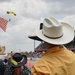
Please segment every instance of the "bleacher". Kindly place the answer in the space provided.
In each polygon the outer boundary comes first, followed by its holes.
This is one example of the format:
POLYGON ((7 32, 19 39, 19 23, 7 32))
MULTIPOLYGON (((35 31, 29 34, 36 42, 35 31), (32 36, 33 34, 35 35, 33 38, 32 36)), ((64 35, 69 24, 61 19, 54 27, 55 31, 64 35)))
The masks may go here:
MULTIPOLYGON (((47 50, 46 47, 45 47, 43 42, 42 42, 35 48, 34 52, 41 52, 47 50)), ((75 37, 74 40, 67 44, 65 44, 65 48, 66 46, 67 48, 75 53, 75 37)))

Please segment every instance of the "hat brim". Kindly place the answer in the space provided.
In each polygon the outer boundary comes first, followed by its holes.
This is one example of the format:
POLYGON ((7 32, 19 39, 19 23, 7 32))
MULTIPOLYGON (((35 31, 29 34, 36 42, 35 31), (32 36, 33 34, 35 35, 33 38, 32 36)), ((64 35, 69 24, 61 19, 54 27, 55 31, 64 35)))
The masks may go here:
POLYGON ((27 62, 27 56, 23 55, 24 59, 23 62, 18 63, 18 66, 24 66, 27 62))
POLYGON ((14 65, 11 61, 12 58, 11 57, 8 61, 8 64, 14 67, 19 67, 24 66, 27 62, 27 56, 23 55, 24 60, 16 65, 14 65))
POLYGON ((72 27, 68 24, 64 22, 61 22, 63 29, 63 36, 59 38, 55 39, 49 38, 44 35, 43 36, 42 30, 37 31, 35 32, 36 36, 37 36, 44 41, 49 43, 58 45, 62 44, 66 44, 70 42, 74 39, 74 31, 73 27, 72 27))

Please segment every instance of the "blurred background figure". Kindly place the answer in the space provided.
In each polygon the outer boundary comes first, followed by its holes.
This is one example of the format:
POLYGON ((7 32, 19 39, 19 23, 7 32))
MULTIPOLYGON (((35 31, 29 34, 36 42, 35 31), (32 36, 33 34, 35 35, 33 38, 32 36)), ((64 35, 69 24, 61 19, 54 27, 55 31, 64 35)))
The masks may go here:
POLYGON ((4 75, 5 69, 6 69, 6 65, 5 65, 3 60, 0 59, 0 75, 4 75))
POLYGON ((27 62, 27 56, 23 55, 20 53, 16 53, 10 58, 9 58, 8 62, 8 66, 5 71, 4 74, 5 75, 30 75, 30 71, 29 70, 25 65, 27 62))

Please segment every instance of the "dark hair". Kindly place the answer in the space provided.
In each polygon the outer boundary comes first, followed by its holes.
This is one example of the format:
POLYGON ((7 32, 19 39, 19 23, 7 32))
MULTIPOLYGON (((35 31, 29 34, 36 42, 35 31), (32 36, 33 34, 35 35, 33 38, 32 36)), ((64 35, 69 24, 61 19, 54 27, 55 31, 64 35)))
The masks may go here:
POLYGON ((15 68, 12 73, 12 75, 21 75, 21 67, 17 68, 15 68))

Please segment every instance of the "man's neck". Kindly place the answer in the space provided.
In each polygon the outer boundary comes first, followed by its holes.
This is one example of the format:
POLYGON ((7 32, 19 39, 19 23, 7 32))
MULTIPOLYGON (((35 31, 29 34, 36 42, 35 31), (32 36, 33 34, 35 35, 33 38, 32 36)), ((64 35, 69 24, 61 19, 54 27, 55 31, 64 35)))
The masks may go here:
POLYGON ((59 45, 48 44, 50 43, 45 43, 47 49, 53 48, 54 47, 59 45))

